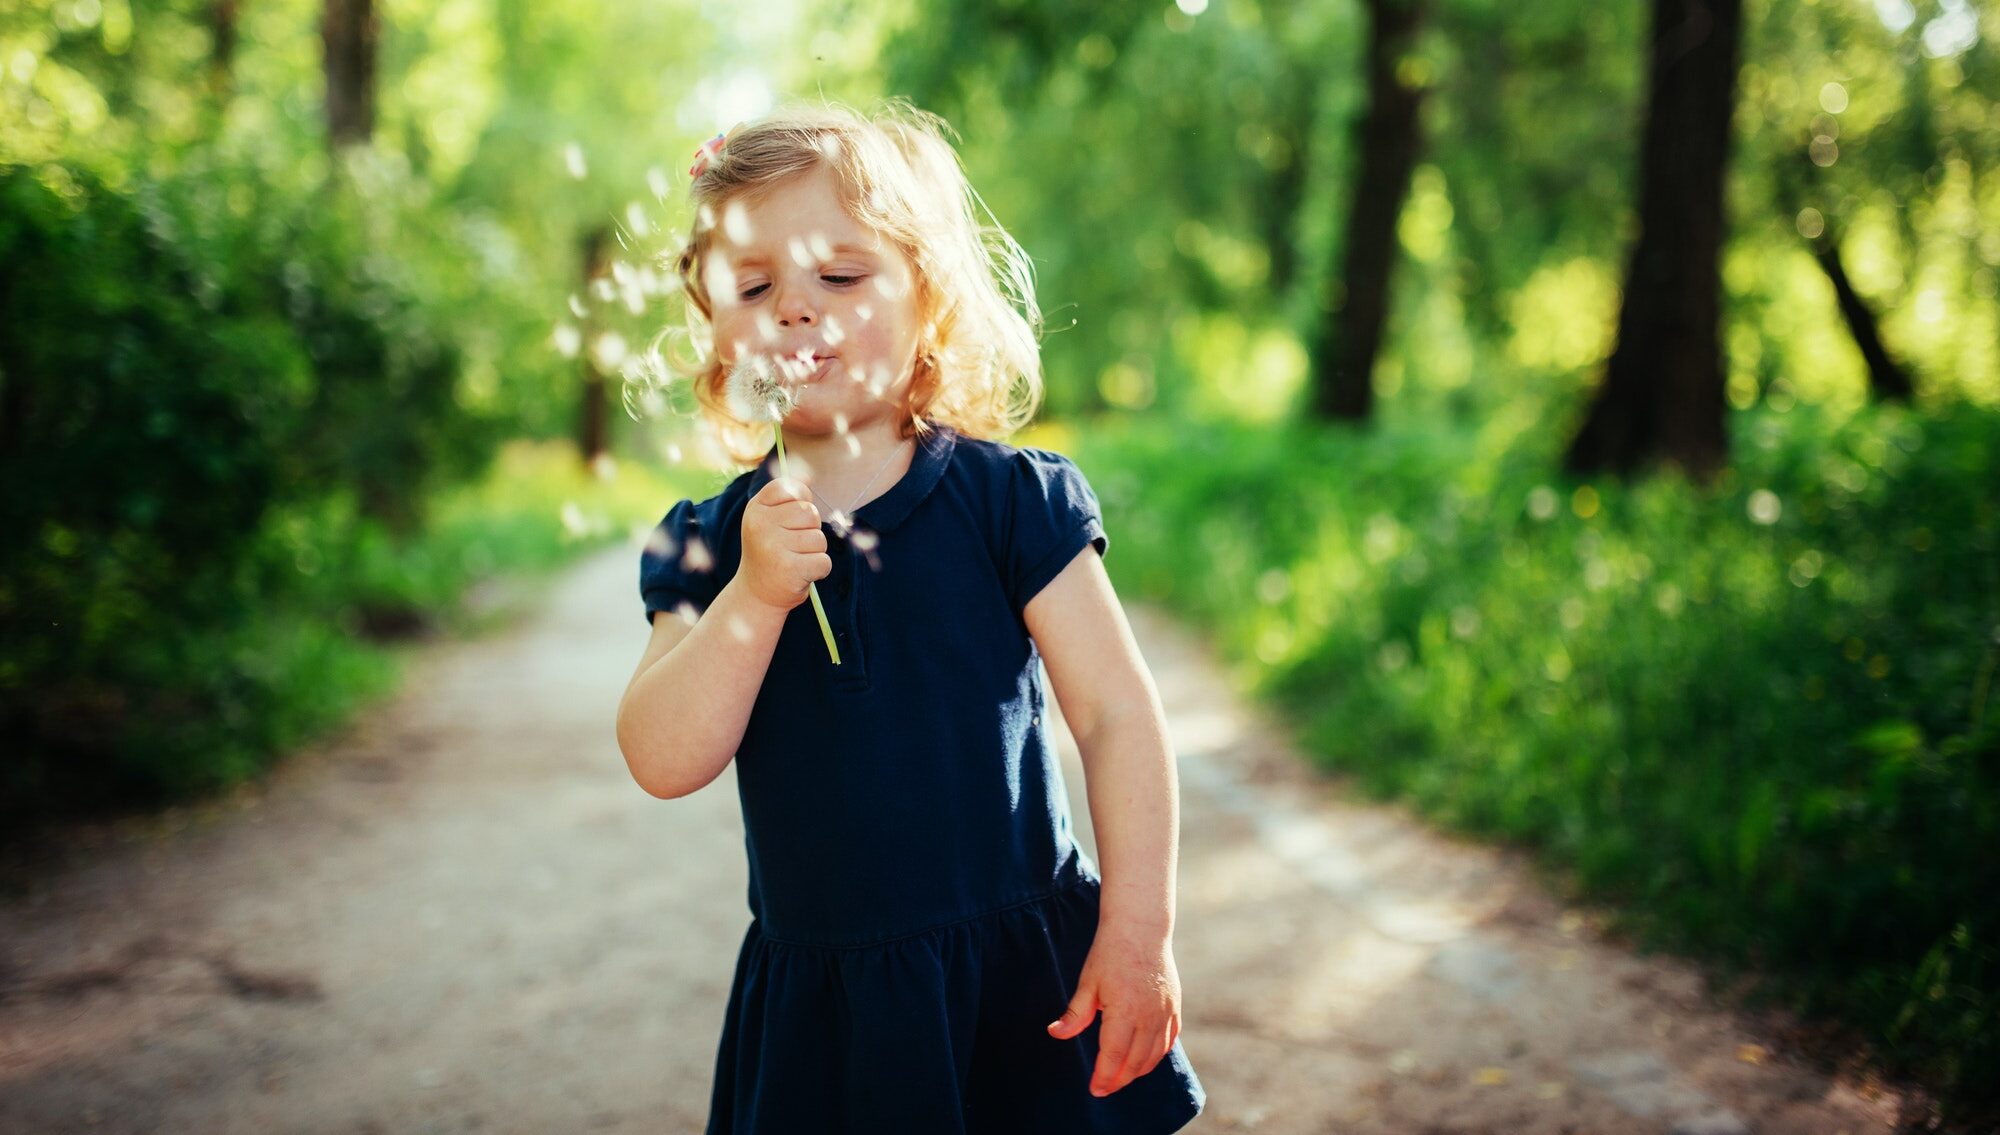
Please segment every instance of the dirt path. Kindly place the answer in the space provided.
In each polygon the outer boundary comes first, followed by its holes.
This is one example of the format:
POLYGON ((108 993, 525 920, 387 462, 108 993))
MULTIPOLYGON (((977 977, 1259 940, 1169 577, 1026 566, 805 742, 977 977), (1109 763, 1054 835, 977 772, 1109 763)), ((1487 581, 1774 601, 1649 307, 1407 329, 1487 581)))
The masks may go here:
MULTIPOLYGON (((400 697, 340 739, 297 757, 252 792, 145 824, 93 830, 69 863, 0 908, 0 1133, 699 1132, 715 1043, 746 911, 742 836, 732 773, 686 800, 656 802, 630 782, 612 735, 613 709, 645 639, 634 587, 636 552, 618 548, 563 576, 532 618, 507 633, 425 649, 400 697)), ((1693 971, 1602 945, 1506 855, 1445 840, 1389 811, 1344 803, 1236 700, 1190 641, 1152 614, 1135 609, 1134 623, 1169 710, 1182 768, 1181 898, 1176 950, 1185 989, 1183 1042, 1211 1100, 1189 1132, 1887 1132, 1895 1104, 1800 1067, 1752 1023, 1715 1009, 1693 971)), ((1065 734, 1068 780, 1083 841, 1091 846, 1082 772, 1065 734)))

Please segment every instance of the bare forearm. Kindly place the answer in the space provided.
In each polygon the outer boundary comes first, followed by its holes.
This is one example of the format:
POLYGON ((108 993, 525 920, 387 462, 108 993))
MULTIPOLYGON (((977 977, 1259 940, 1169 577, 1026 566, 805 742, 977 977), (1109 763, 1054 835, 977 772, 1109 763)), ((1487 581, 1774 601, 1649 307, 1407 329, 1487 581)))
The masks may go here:
POLYGON ((1077 738, 1086 771, 1088 796, 1103 880, 1100 922, 1125 933, 1169 938, 1174 925, 1178 829, 1177 778, 1163 714, 1156 705, 1124 715, 1107 717, 1090 736, 1077 738))
MULTIPOLYGON (((669 798, 690 794, 715 778, 733 757, 741 741, 787 613, 754 597, 731 579, 684 638, 635 679, 619 705, 617 737, 635 780, 652 795, 669 798)), ((675 618, 669 611, 654 617, 675 618)))

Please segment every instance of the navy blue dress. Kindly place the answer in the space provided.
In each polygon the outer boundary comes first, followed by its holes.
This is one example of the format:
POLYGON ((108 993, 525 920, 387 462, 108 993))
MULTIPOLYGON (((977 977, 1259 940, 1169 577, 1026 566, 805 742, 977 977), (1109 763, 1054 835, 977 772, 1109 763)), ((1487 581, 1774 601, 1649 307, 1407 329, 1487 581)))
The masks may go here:
MULTIPOLYGON (((809 600, 790 611, 734 759, 748 852, 750 924, 741 945, 718 1049, 707 1134, 1117 1132, 1158 1135, 1183 1128, 1205 1105, 1205 1093, 1178 1041, 1150 1072, 1103 1099, 1089 1094, 1102 1017, 1069 1041, 1045 1031, 1069 1004, 1097 926, 1101 878, 1075 841, 1036 651, 1021 611, 1084 547, 1107 548, 1096 497, 1078 468, 1061 454, 982 440, 933 423, 901 480, 855 512, 851 534, 824 525, 833 572, 817 584, 842 660, 833 666, 809 600)), ((703 611, 739 567, 745 503, 778 473, 775 450, 712 499, 675 504, 642 554, 640 585, 647 613, 703 611)))

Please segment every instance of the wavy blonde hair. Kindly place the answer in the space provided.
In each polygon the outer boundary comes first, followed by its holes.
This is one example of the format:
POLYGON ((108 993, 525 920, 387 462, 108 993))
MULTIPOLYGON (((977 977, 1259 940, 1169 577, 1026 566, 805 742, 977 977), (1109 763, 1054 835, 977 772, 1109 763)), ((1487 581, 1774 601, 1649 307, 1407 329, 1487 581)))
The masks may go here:
POLYGON ((768 449, 768 428, 733 416, 724 392, 727 377, 712 341, 713 309, 701 269, 726 204, 740 197, 751 201, 793 178, 822 168, 833 172, 847 214, 897 244, 915 267, 919 342, 901 433, 907 438, 927 432, 926 417, 973 436, 997 440, 1028 424, 1044 396, 1038 342, 1041 324, 1031 259, 998 223, 981 224, 979 210, 993 217, 966 177, 948 135, 956 134, 942 118, 894 97, 867 114, 836 103, 787 105, 759 120, 738 126, 689 187, 696 214, 688 241, 665 258, 682 285, 685 328, 667 328, 693 347, 689 355, 669 352, 664 359, 691 382, 700 408, 731 459, 754 465, 768 449))

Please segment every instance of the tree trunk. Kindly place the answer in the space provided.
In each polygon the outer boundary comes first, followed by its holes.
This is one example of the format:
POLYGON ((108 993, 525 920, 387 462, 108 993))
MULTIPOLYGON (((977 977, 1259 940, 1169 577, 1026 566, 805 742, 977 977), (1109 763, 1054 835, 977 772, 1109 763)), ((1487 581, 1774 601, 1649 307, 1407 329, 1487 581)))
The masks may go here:
MULTIPOLYGON (((582 398, 579 416, 579 450, 587 466, 608 450, 608 413, 606 381, 587 345, 595 339, 593 320, 585 319, 583 340, 587 347, 579 352, 582 398)), ((592 283, 606 274, 607 268, 606 252, 609 233, 601 226, 591 230, 582 241, 583 267, 583 294, 588 300, 592 283)))
POLYGON ((218 106, 227 102, 232 90, 232 69, 237 37, 239 0, 213 0, 210 10, 210 22, 212 42, 209 81, 212 96, 218 106))
POLYGON ((1571 473, 1630 473, 1656 459, 1675 464, 1704 480, 1726 463, 1725 376, 1719 332, 1720 289, 1719 260, 1725 227, 1724 192, 1741 25, 1741 0, 1654 0, 1649 107, 1643 134, 1639 193, 1640 235, 1629 260, 1615 348, 1587 416, 1564 461, 1571 473))
POLYGON ((1330 285, 1311 353, 1314 381, 1313 412, 1323 418, 1366 420, 1372 413, 1372 372, 1386 320, 1397 239, 1397 226, 1417 155, 1420 89, 1398 80, 1398 62, 1411 50, 1422 19, 1421 0, 1363 0, 1371 16, 1367 54, 1369 105, 1357 128, 1359 164, 1345 231, 1343 269, 1330 285))
POLYGON ((1888 353, 1879 336, 1875 314, 1855 291, 1845 272, 1836 240, 1830 228, 1821 239, 1814 242, 1814 256, 1835 288, 1839 309, 1868 367, 1871 394, 1876 400, 1909 402, 1913 395, 1913 385, 1908 375, 1888 353))
POLYGON ((372 0, 325 0, 322 29, 324 52, 329 147, 337 151, 344 146, 368 143, 374 124, 374 88, 378 26, 372 0))

